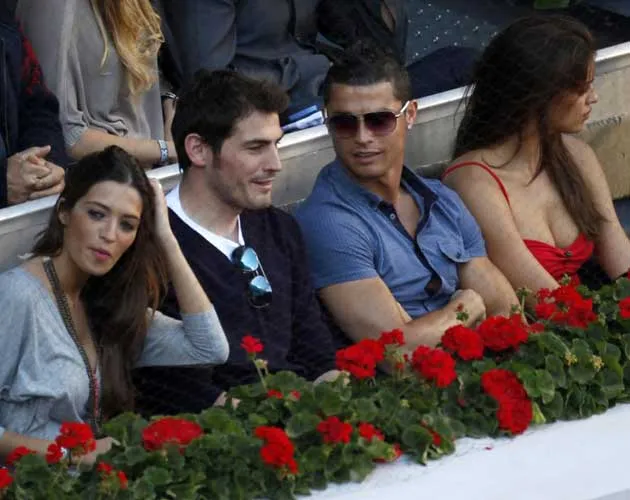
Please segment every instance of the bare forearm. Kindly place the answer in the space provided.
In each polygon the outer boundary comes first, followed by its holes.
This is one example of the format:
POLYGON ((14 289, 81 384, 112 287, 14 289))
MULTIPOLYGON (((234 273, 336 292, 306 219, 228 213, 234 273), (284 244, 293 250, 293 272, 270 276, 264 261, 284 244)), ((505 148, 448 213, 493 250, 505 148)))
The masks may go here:
POLYGON ((407 345, 411 350, 421 345, 434 347, 439 343, 445 331, 451 327, 461 323, 457 318, 456 303, 450 303, 441 309, 432 312, 407 322, 402 329, 405 335, 407 345))
MULTIPOLYGON (((91 153, 100 151, 111 145, 115 145, 120 147, 125 150, 143 164, 150 167, 160 162, 161 156, 160 149, 157 140, 151 139, 121 137, 95 129, 87 129, 82 135, 80 139, 71 147, 69 152, 74 159, 79 159, 91 153)), ((167 142, 169 150, 169 159, 173 159, 175 155, 173 144, 167 142)))
POLYGON ((53 442, 47 440, 36 438, 26 436, 9 431, 5 431, 0 438, 0 461, 3 461, 13 450, 19 446, 24 446, 34 451, 39 454, 44 455, 47 453, 47 448, 53 442))
POLYGON ((191 314, 205 312, 210 310, 212 306, 204 290, 191 269, 178 244, 174 236, 172 238, 168 238, 166 242, 162 242, 162 249, 166 257, 169 277, 175 291, 181 314, 191 314))

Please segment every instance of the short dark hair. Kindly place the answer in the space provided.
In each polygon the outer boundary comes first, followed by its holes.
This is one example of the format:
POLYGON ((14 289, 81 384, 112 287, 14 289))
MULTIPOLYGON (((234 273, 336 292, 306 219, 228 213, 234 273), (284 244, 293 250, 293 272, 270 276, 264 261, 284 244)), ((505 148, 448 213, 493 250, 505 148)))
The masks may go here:
POLYGON ((392 52, 385 50, 366 40, 360 40, 347 49, 331 66, 323 83, 322 91, 325 104, 329 102, 333 83, 354 86, 363 86, 386 82, 391 83, 395 97, 402 102, 406 102, 412 98, 410 79, 406 69, 392 52))
POLYGON ((233 134, 236 123, 245 118, 255 111, 280 114, 286 110, 289 100, 287 94, 278 85, 265 81, 259 81, 228 70, 209 71, 204 69, 197 72, 193 80, 182 92, 177 102, 176 111, 171 130, 174 140, 180 168, 185 172, 190 165, 190 161, 185 150, 185 138, 192 133, 199 134, 215 153, 219 153, 224 142, 233 134))

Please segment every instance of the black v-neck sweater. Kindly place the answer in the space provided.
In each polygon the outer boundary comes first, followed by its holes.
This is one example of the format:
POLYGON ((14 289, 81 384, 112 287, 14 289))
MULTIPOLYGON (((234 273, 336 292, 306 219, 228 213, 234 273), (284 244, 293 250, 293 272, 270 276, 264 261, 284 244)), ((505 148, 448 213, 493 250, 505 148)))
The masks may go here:
MULTIPOLYGON (((275 208, 247 212, 241 213, 241 227, 246 245, 254 248, 272 288, 272 300, 270 305, 263 308, 254 308, 249 302, 247 288, 252 276, 241 271, 221 252, 185 223, 174 212, 169 211, 171 227, 192 269, 216 309, 229 341, 230 353, 227 363, 213 368, 150 367, 135 371, 135 381, 140 393, 138 400, 139 409, 145 413, 171 413, 200 411, 211 405, 221 392, 237 385, 257 381, 255 368, 240 345, 243 337, 248 334, 259 338, 264 345, 264 352, 258 356, 268 361, 270 371, 291 370, 310 380, 335 367, 335 355, 332 336, 322 317, 311 283, 303 240, 299 227, 291 215, 275 208)), ((178 304, 171 289, 161 310, 170 316, 179 317, 178 304)))

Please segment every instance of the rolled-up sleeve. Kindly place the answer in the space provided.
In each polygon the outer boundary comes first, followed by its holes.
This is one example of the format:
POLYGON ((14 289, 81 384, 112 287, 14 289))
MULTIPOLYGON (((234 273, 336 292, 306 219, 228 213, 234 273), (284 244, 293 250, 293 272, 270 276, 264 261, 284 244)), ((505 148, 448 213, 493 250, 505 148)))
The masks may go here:
POLYGON ((167 316, 158 311, 154 315, 145 342, 144 348, 135 367, 160 366, 184 366, 208 364, 222 364, 227 360, 229 352, 229 346, 221 324, 214 308, 209 311, 196 314, 183 314, 181 321, 167 316))

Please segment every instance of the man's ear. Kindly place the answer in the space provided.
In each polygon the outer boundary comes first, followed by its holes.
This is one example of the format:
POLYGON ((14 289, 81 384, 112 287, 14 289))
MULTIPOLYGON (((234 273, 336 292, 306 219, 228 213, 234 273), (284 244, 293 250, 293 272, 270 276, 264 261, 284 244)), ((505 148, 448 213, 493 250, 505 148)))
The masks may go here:
POLYGON ((184 142, 185 150, 192 167, 204 168, 210 159, 212 162, 212 150, 209 145, 205 142, 199 134, 191 133, 186 136, 184 142))
POLYGON ((417 114, 417 100, 411 100, 405 112, 405 119, 407 127, 410 131, 413 126, 416 120, 417 114))

